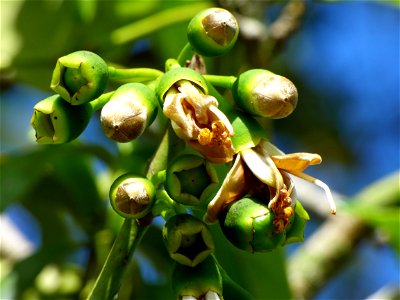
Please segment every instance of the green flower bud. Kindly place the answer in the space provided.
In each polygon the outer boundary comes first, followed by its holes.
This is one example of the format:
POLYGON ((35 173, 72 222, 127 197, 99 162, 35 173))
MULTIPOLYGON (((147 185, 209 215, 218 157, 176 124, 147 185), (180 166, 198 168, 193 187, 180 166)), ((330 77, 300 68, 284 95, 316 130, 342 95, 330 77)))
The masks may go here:
POLYGON ((147 86, 141 83, 128 83, 119 87, 114 93, 108 103, 105 104, 101 111, 101 117, 100 117, 102 128, 107 137, 121 143, 128 142, 140 136, 144 131, 155 119, 157 112, 157 100, 154 91, 147 86))
POLYGON ((178 299, 222 299, 222 277, 214 257, 210 255, 204 261, 193 267, 177 264, 176 265, 172 275, 172 287, 178 299))
POLYGON ((214 243, 210 232, 206 224, 192 215, 186 214, 179 214, 169 218, 163 228, 163 240, 170 257, 181 264, 193 267, 203 261, 208 255, 214 251, 214 243))
POLYGON ((235 82, 232 90, 235 101, 239 106, 247 112, 255 116, 265 117, 274 119, 278 119, 286 117, 292 113, 297 106, 298 96, 297 89, 291 81, 284 77, 272 73, 266 70, 260 69, 254 69, 245 72, 240 75, 235 82))
POLYGON ((164 103, 166 93, 180 81, 185 81, 183 80, 189 81, 194 84, 198 88, 205 94, 208 94, 207 84, 204 78, 197 72, 191 69, 187 68, 173 68, 162 76, 156 88, 156 93, 159 99, 160 103, 164 103))
POLYGON ((113 208, 118 214, 125 218, 140 218, 146 215, 152 207, 155 197, 155 189, 151 181, 145 178, 139 177, 131 173, 127 173, 117 178, 111 186, 109 194, 110 201, 113 208))
POLYGON ((275 214, 265 205, 253 198, 244 198, 233 203, 227 207, 225 209, 219 218, 221 228, 226 238, 235 246, 240 249, 250 252, 265 252, 273 250, 278 246, 282 245, 285 240, 285 230, 277 234, 274 222, 275 214))
POLYGON ((58 95, 53 95, 37 103, 34 107, 34 112, 30 121, 30 123, 36 131, 36 139, 39 144, 61 144, 71 141, 79 136, 84 130, 89 122, 93 112, 91 106, 87 104, 79 106, 72 106, 65 101, 58 95))
POLYGON ((165 187, 170 197, 177 202, 188 205, 197 205, 203 202, 213 192, 217 185, 218 179, 216 172, 212 165, 205 159, 199 156, 193 155, 184 155, 177 158, 168 166, 166 174, 166 180, 165 187))
POLYGON ((218 56, 227 53, 234 45, 237 39, 239 31, 239 27, 236 18, 228 11, 221 8, 211 8, 202 11, 195 16, 190 22, 187 29, 187 38, 194 50, 201 55, 208 56, 218 56))
POLYGON ((77 51, 58 59, 55 69, 54 69, 50 87, 64 99, 74 105, 79 105, 90 101, 101 95, 105 89, 108 79, 108 66, 101 57, 94 53, 87 51, 77 51))

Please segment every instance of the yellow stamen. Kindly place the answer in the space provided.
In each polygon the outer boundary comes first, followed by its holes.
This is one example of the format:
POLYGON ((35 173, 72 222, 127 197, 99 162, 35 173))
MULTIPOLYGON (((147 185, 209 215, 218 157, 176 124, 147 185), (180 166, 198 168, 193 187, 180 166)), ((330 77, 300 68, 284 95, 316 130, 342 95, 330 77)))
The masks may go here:
POLYGON ((197 139, 200 144, 204 146, 217 146, 221 147, 230 148, 232 144, 229 132, 222 121, 217 120, 212 122, 211 126, 211 130, 207 128, 202 128, 199 133, 197 139))

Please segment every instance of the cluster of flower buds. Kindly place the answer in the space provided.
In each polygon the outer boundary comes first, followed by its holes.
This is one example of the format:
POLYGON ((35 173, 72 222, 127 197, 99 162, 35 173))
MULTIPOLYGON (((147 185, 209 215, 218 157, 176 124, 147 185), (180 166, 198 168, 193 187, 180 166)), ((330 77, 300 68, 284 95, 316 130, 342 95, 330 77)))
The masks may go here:
POLYGON ((176 265, 173 275, 173 286, 179 299, 223 299, 224 287, 220 266, 213 255, 214 244, 209 225, 218 223, 227 239, 237 248, 250 252, 266 252, 288 244, 303 241, 305 225, 309 216, 297 198, 291 175, 298 176, 325 189, 333 215, 336 209, 328 186, 319 180, 303 173, 306 167, 322 162, 320 155, 309 153, 285 154, 273 145, 258 122, 259 118, 279 119, 289 116, 296 108, 298 97, 297 89, 290 80, 267 70, 255 69, 244 72, 236 77, 204 74, 205 66, 201 56, 213 57, 225 54, 234 46, 239 34, 239 25, 232 13, 220 8, 211 8, 201 12, 192 19, 187 28, 188 43, 176 59, 167 60, 165 70, 145 69, 116 69, 107 65, 98 55, 87 51, 79 51, 58 59, 50 86, 57 94, 37 103, 31 120, 38 143, 65 143, 77 138, 85 128, 94 111, 101 108, 101 124, 106 137, 120 143, 129 142, 140 137, 156 117, 159 109, 168 121, 168 125, 185 146, 181 152, 177 151, 164 169, 148 178, 143 175, 128 173, 117 178, 110 188, 111 207, 122 217, 139 219, 148 215, 164 217, 165 223, 162 234, 166 249, 176 265), (108 81, 121 79, 125 82, 115 90, 104 94, 108 81), (233 101, 226 101, 215 87, 230 89, 233 101))

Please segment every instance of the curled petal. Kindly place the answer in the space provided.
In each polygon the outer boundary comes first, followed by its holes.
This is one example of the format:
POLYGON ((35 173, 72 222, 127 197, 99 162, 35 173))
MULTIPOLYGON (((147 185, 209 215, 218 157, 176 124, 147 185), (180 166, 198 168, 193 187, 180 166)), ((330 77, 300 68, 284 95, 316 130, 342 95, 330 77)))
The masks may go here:
POLYGON ((280 172, 269 155, 260 147, 257 147, 252 149, 246 149, 241 152, 244 160, 249 168, 256 177, 261 181, 267 185, 275 189, 275 195, 270 201, 271 206, 276 202, 279 196, 279 192, 284 188, 284 182, 282 176, 280 172))
POLYGON ((277 168, 284 170, 291 173, 296 172, 303 172, 308 166, 313 165, 320 164, 322 160, 320 155, 311 153, 291 153, 291 154, 271 156, 271 157, 277 168))
POLYGON ((240 154, 238 154, 232 167, 226 176, 223 182, 221 187, 215 196, 211 201, 208 206, 207 212, 204 217, 204 221, 207 223, 212 223, 216 221, 220 212, 225 206, 234 201, 242 196, 246 186, 245 177, 245 171, 242 160, 240 154))

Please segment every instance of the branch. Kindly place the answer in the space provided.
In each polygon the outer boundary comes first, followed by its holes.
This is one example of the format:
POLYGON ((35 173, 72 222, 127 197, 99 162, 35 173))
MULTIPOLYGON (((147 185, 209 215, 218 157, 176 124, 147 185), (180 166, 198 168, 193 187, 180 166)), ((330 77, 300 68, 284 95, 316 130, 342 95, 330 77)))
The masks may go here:
MULTIPOLYGON (((338 215, 330 217, 298 250, 289 258, 288 265, 288 272, 289 280, 294 296, 299 299, 309 299, 318 292, 321 287, 333 276, 340 270, 346 260, 350 258, 355 246, 371 228, 351 214, 341 213, 339 211, 338 215)), ((355 201, 377 205, 381 206, 393 204, 399 199, 399 173, 395 173, 380 180, 369 186, 355 196, 355 201)))

